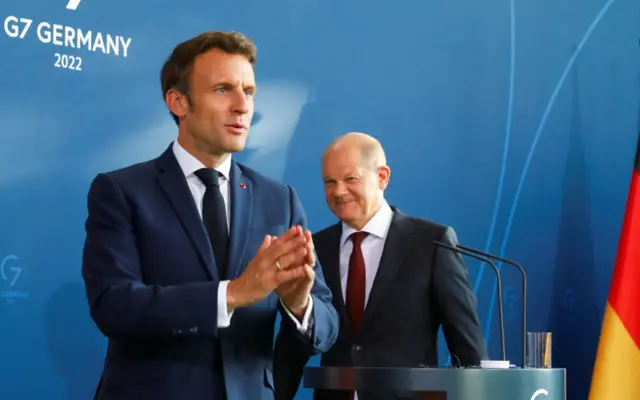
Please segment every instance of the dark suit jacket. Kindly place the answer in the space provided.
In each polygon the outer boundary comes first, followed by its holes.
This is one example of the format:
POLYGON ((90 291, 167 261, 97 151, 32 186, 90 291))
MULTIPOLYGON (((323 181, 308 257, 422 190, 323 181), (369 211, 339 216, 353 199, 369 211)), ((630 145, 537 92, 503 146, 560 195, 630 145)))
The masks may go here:
MULTIPOLYGON (((341 287, 339 267, 339 247, 342 230, 341 222, 314 234, 314 243, 327 283, 333 294, 333 303, 340 317, 340 332, 336 344, 322 356, 320 365, 327 366, 399 367, 437 366, 437 331, 442 327, 453 360, 464 365, 479 365, 481 359, 486 359, 486 346, 476 312, 476 300, 469 283, 467 269, 460 256, 448 250, 436 248, 432 241, 437 240, 453 246, 458 245, 454 229, 422 219, 410 217, 393 207, 394 214, 385 244, 379 267, 368 301, 359 335, 353 335, 350 329, 341 287)), ((391 394, 359 392, 359 400, 385 399, 403 397, 398 393, 391 394)), ((335 400, 347 399, 343 393, 316 391, 313 397, 318 400, 330 399, 335 400)))
MULTIPOLYGON (((228 277, 219 277, 207 235, 184 176, 170 146, 159 158, 105 174, 99 174, 92 183, 88 196, 88 214, 82 270, 92 317, 102 333, 108 337, 108 347, 101 384, 96 395, 99 400, 160 400, 217 400, 222 386, 221 375, 214 372, 214 359, 219 348, 224 365, 224 383, 228 399, 273 399, 272 359, 274 326, 280 302, 275 292, 255 305, 235 310, 229 328, 217 329, 217 296, 219 280, 237 278, 256 253, 266 234, 280 235, 295 224, 307 225, 305 214, 293 189, 267 178, 244 166, 233 163, 230 174, 231 223, 228 277)), ((338 331, 338 320, 320 266, 315 264, 316 280, 312 290, 313 307, 311 328, 307 335, 302 335, 282 309, 281 346, 291 345, 308 355, 326 351, 334 344, 338 331)))

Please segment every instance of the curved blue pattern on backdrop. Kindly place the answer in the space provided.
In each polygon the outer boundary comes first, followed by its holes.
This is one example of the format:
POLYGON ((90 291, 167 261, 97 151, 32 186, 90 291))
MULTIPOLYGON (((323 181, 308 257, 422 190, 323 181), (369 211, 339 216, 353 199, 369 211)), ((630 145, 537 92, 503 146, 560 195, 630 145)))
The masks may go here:
MULTIPOLYGON (((510 0, 510 12, 509 16, 510 26, 510 38, 509 42, 510 46, 509 69, 509 88, 507 114, 505 128, 505 136, 500 174, 498 180, 498 187, 490 225, 488 234, 484 248, 484 252, 489 252, 493 238, 499 211, 503 190, 505 176, 506 174, 513 115, 513 108, 516 54, 516 37, 515 0, 510 0)), ((481 264, 479 268, 478 276, 474 284, 474 293, 477 293, 482 280, 485 265, 481 264)))
MULTIPOLYGON (((241 30, 256 40, 258 48, 256 115, 247 146, 236 158, 296 187, 314 231, 335 221, 324 202, 319 169, 322 150, 337 135, 354 129, 376 135, 386 148, 392 176, 387 198, 406 212, 455 226, 461 242, 518 260, 527 268, 530 288, 528 324, 531 330, 552 330, 558 335, 553 360, 569 370, 569 399, 586 399, 591 364, 614 259, 638 130, 640 58, 637 17, 640 7, 636 0, 513 0, 414 2, 311 0, 240 0, 174 2, 160 6, 154 1, 96 0, 3 0, 0 6, 0 74, 5 77, 0 105, 0 328, 0 398, 90 399, 101 371, 105 342, 89 317, 79 269, 88 184, 97 173, 157 156, 175 136, 175 127, 160 97, 159 69, 174 44, 207 29, 241 30)), ((495 283, 484 267, 469 260, 469 271, 493 359, 500 355, 495 315, 495 283)), ((502 269, 508 359, 519 365, 520 300, 518 275, 506 268, 502 269)), ((448 363, 446 344, 438 344, 443 365, 448 363)), ((310 399, 310 391, 302 389, 298 399, 310 399)))
MULTIPOLYGON (((543 130, 547 122, 550 112, 554 105, 558 95, 568 75, 576 60, 593 31, 600 22, 615 0, 608 0, 604 5, 591 24, 580 41, 577 47, 571 56, 558 81, 544 111, 543 115, 534 136, 533 141, 527 155, 525 163, 520 176, 506 226, 506 230, 499 254, 501 258, 505 257, 506 248, 507 246, 511 229, 524 183, 526 179, 537 145, 543 130)), ((485 336, 490 338, 491 326, 491 320, 494 315, 497 285, 494 285, 486 321, 484 325, 485 329, 485 336)), ((497 264, 499 270, 501 269, 502 263, 497 264)))

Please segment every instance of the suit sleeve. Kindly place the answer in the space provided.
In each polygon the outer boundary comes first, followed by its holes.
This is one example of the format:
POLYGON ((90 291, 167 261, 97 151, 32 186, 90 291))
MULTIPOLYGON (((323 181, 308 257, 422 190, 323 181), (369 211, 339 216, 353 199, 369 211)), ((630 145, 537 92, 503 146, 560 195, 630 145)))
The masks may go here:
MULTIPOLYGON (((460 254, 443 248, 436 248, 432 287, 435 293, 439 313, 442 320, 443 332, 454 364, 461 364, 462 366, 479 365, 481 359, 487 359, 486 345, 476 310, 476 298, 469 282, 467 268, 460 254)), ((457 238, 454 229, 449 227, 445 231, 440 241, 454 247, 458 244, 457 238)))
MULTIPOLYGON (((294 322, 286 313, 282 313, 281 334, 284 336, 297 337, 308 349, 312 354, 324 353, 329 350, 334 344, 338 335, 338 318, 337 313, 332 304, 332 295, 330 290, 326 285, 320 264, 316 255, 316 263, 314 267, 315 277, 315 281, 311 290, 312 306, 307 332, 303 333, 298 330, 294 322)), ((306 216, 300 201, 294 189, 289 187, 291 210, 291 219, 290 226, 299 225, 304 229, 307 229, 307 223, 306 216)))
POLYGON ((134 338, 212 337, 217 335, 217 306, 218 282, 197 282, 174 286, 145 285, 142 280, 141 265, 137 248, 133 214, 121 190, 111 178, 101 173, 93 181, 88 194, 88 215, 85 226, 86 236, 82 262, 82 273, 85 283, 91 316, 104 335, 114 338, 134 338))

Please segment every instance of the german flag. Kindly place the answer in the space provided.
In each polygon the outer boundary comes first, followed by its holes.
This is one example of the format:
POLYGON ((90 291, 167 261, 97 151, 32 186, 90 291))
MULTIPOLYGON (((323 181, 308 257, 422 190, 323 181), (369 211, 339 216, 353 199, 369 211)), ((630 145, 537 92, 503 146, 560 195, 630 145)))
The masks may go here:
POLYGON ((640 141, 635 162, 635 168, 632 176, 613 275, 603 321, 589 395, 589 400, 640 399, 640 141))

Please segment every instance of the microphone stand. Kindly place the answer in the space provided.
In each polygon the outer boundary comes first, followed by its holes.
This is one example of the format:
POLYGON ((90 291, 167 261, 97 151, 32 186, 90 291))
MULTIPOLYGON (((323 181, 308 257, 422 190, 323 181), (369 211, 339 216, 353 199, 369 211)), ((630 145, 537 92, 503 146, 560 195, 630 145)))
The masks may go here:
POLYGON ((458 253, 480 260, 491 266, 496 276, 498 292, 498 307, 499 323, 500 333, 501 355, 503 361, 506 361, 505 342, 504 327, 503 316, 502 287, 500 275, 498 269, 494 263, 487 258, 466 250, 448 245, 437 241, 433 241, 434 244, 438 246, 443 247, 452 251, 458 253))
POLYGON ((527 329, 526 325, 527 317, 527 313, 526 300, 527 292, 526 273, 523 267, 517 263, 482 251, 462 245, 456 246, 460 249, 470 252, 514 266, 519 270, 522 276, 522 299, 521 303, 522 323, 522 368, 526 367, 527 329))

